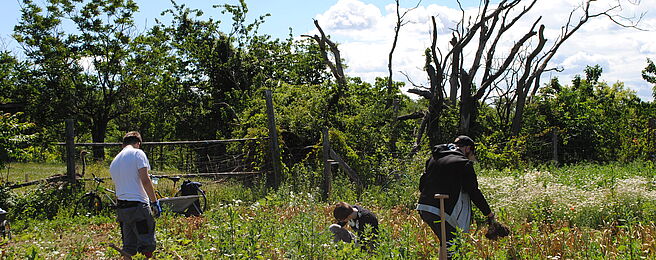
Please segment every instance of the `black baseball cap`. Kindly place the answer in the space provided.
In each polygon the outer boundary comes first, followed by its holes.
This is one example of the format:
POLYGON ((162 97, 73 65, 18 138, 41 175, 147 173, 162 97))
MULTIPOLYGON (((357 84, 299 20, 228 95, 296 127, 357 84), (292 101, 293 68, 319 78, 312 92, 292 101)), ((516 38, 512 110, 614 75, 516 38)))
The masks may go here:
POLYGON ((465 135, 461 135, 456 138, 454 142, 456 144, 459 146, 470 146, 474 147, 475 145, 474 140, 469 137, 465 135))

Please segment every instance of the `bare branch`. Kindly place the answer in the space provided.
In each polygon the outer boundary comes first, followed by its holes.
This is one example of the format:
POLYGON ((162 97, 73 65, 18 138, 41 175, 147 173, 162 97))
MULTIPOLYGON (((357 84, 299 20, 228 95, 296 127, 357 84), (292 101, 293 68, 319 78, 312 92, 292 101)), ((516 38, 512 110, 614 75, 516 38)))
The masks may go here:
POLYGON ((435 96, 431 92, 426 90, 418 89, 414 88, 416 89, 409 89, 408 92, 409 93, 415 94, 419 96, 423 97, 429 100, 433 98, 435 96))
MULTIPOLYGON (((415 83, 413 81, 406 72, 402 71, 397 71, 400 73, 405 76, 406 80, 414 87, 419 88, 427 88, 422 85, 418 85, 415 83)), ((428 89, 430 89, 429 87, 428 89)))
MULTIPOLYGON (((506 58, 504 62, 498 70, 497 72, 489 76, 489 78, 483 80, 481 84, 481 89, 485 89, 496 80, 511 63, 519 50, 530 38, 538 33, 533 30, 539 21, 540 21, 541 17, 539 17, 534 23, 531 28, 530 31, 526 34, 517 42, 515 44, 506 58)), ((479 92, 477 95, 482 96, 479 92)))
POLYGON ((400 116, 396 118, 399 120, 406 120, 417 119, 425 117, 425 111, 418 111, 411 114, 407 115, 400 116))
MULTIPOLYGON (((329 39, 325 34, 323 30, 320 26, 318 20, 314 20, 315 27, 320 31, 321 37, 317 35, 310 36, 308 35, 301 35, 302 37, 306 37, 314 39, 320 47, 321 53, 325 63, 330 69, 338 84, 341 90, 346 89, 347 85, 346 78, 343 71, 343 67, 341 61, 341 56, 336 44, 329 39), (334 59, 334 64, 328 57, 326 45, 327 44, 334 59)), ((339 92, 338 95, 342 95, 339 92)))
POLYGON ((399 33, 402 26, 407 24, 403 22, 403 18, 411 11, 417 8, 421 4, 421 0, 418 1, 415 7, 405 10, 402 15, 400 12, 400 0, 395 0, 396 6, 396 25, 394 29, 394 36, 392 46, 388 56, 388 92, 390 95, 393 90, 393 73, 392 66, 393 54, 396 48, 398 40, 399 33))

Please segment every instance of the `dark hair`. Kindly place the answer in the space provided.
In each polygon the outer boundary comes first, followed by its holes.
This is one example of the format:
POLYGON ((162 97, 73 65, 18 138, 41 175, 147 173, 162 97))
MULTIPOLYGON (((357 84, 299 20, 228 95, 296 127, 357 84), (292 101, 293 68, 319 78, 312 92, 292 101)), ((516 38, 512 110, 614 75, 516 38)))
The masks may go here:
POLYGON ((340 202, 338 203, 337 203, 334 210, 333 209, 333 214, 336 220, 341 221, 347 218, 354 211, 352 206, 344 202, 340 202))
POLYGON ((475 146, 474 140, 469 137, 464 135, 460 135, 462 136, 459 136, 455 139, 454 144, 458 145, 458 147, 470 146, 473 147, 475 146))
POLYGON ((124 135, 123 140, 122 138, 123 145, 130 145, 135 144, 138 142, 142 142, 142 139, 140 133, 136 131, 130 131, 124 135))

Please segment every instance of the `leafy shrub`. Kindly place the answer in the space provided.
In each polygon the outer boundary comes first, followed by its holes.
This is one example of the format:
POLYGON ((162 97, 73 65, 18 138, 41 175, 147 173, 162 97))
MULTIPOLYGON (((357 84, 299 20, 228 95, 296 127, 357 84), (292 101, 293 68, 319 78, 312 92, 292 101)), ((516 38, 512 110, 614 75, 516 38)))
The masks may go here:
POLYGON ((80 190, 78 186, 63 182, 59 182, 57 183, 49 183, 40 185, 36 189, 32 189, 28 192, 21 196, 17 196, 14 200, 14 207, 9 210, 11 218, 20 219, 25 219, 29 218, 38 219, 50 219, 56 216, 60 210, 69 209, 74 203, 80 192, 80 190))
POLYGON ((15 204, 13 200, 14 200, 15 195, 8 186, 1 186, 0 189, 0 208, 5 210, 5 211, 12 207, 15 204))
POLYGON ((36 135, 27 133, 34 127, 34 123, 22 122, 21 117, 22 113, 13 114, 5 113, 0 113, 0 167, 2 167, 6 161, 21 159, 24 153, 23 149, 36 135))
POLYGON ((477 146, 476 149, 477 158, 484 167, 493 169, 514 168, 518 167, 526 161, 523 157, 526 144, 525 138, 520 137, 511 139, 508 141, 503 142, 500 135, 490 135, 492 136, 482 137, 477 146))

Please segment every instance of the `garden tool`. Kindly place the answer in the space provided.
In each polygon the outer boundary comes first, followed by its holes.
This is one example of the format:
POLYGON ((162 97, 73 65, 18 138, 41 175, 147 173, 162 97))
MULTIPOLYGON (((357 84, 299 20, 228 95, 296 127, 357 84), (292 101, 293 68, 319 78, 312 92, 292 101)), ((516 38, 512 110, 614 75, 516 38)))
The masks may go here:
POLYGON ((120 253, 124 258, 125 259, 132 259, 132 257, 131 255, 120 248, 113 243, 109 243, 109 247, 113 248, 114 249, 120 253))
POLYGON ((435 198, 440 200, 440 215, 441 235, 442 240, 441 238, 440 240, 441 244, 439 260, 447 260, 446 238, 446 225, 445 227, 446 215, 444 209, 444 199, 448 199, 450 195, 442 194, 435 194, 434 197, 435 198))

